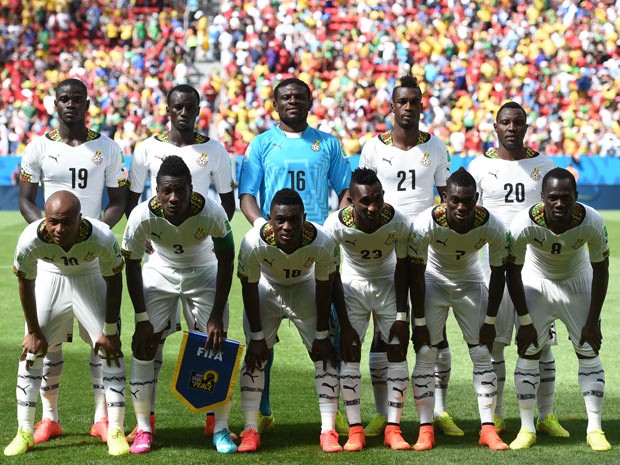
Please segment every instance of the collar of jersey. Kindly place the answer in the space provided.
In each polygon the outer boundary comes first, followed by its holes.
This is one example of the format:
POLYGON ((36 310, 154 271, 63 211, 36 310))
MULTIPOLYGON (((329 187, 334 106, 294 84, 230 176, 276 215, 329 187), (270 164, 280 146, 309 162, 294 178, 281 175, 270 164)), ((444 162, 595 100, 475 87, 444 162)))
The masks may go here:
MULTIPOLYGON (((379 139, 386 145, 391 146, 395 146, 392 135, 392 130, 384 132, 379 135, 379 139)), ((419 136, 416 145, 420 145, 425 143, 429 141, 431 136, 428 132, 419 131, 419 136)))
MULTIPOLYGON (((357 230, 354 220, 353 211, 354 211, 352 206, 347 206, 340 210, 339 214, 339 218, 342 223, 346 226, 357 230)), ((395 213, 394 209, 391 205, 384 203, 381 213, 381 227, 390 222, 393 217, 395 213)))
MULTIPOLYGON (((91 236, 93 227, 90 222, 83 217, 80 223, 78 236, 77 243, 82 242, 86 240, 91 236)), ((51 234, 47 231, 46 226, 46 220, 44 219, 40 224, 37 230, 37 234, 39 239, 46 243, 51 244, 55 243, 51 234)))
MULTIPOLYGON (((303 226, 302 233, 301 247, 307 246, 313 242, 316 238, 318 233, 316 227, 310 223, 306 221, 303 226)), ((271 246, 277 247, 274 230, 270 223, 266 223, 260 230, 261 239, 271 246)))
MULTIPOLYGON (((201 144, 207 142, 209 139, 209 137, 203 135, 196 132, 194 132, 194 144, 201 144)), ((156 140, 160 141, 161 142, 170 143, 169 136, 169 132, 164 132, 166 133, 161 133, 154 136, 156 140)))
MULTIPOLYGON (((45 136, 50 140, 57 142, 64 142, 57 127, 56 129, 49 131, 45 136)), ((100 138, 101 134, 87 127, 87 134, 85 142, 88 142, 100 138)))
MULTIPOLYGON (((441 204, 432 209, 432 215, 435 222, 439 225, 446 228, 450 228, 447 218, 447 207, 445 204, 441 204)), ((489 219, 490 215, 488 211, 483 207, 478 204, 475 208, 474 218, 474 222, 472 228, 473 229, 477 228, 485 224, 489 219)))
MULTIPOLYGON (((194 216, 201 212, 204 207, 205 203, 205 198, 200 194, 194 191, 190 200, 190 216, 194 216)), ((149 202, 149 210, 155 215, 162 218, 165 218, 165 216, 160 202, 157 196, 153 196, 149 202)))
MULTIPOLYGON (((524 159, 527 159, 534 158, 540 155, 540 153, 528 147, 526 147, 526 153, 524 159)), ((497 150, 494 146, 493 148, 491 148, 485 153, 485 157, 493 159, 499 159, 499 156, 497 154, 497 150)))
MULTIPOLYGON (((540 202, 530 207, 530 217, 532 221, 536 224, 540 226, 549 229, 545 219, 544 210, 544 203, 540 202)), ((571 219, 571 223, 569 227, 571 229, 581 224, 585 218, 586 214, 585 207, 581 204, 577 203, 571 219)))

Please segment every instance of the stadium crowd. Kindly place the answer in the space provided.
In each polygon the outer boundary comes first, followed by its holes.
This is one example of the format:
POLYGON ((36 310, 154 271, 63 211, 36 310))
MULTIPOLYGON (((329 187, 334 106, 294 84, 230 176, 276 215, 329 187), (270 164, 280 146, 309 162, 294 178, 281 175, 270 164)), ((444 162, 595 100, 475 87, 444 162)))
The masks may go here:
MULTIPOLYGON (((65 0, 52 2, 41 1, 29 2, 12 1, 4 2, 0 19, 0 125, 0 154, 21 153, 28 142, 55 126, 53 89, 61 80, 71 77, 79 78, 91 88, 90 127, 115 139, 127 154, 132 154, 135 143, 164 128, 166 121, 165 96, 173 85, 187 82, 191 57, 187 47, 189 34, 183 22, 184 4, 176 7, 168 2, 119 2, 111 4, 102 1, 86 2, 65 0), (161 9, 159 3, 167 3, 161 9)), ((205 27, 206 18, 195 25, 205 27)))
POLYGON ((508 1, 478 2, 445 0, 414 2, 407 0, 361 0, 357 2, 312 0, 283 2, 224 0, 208 37, 219 45, 223 79, 222 98, 215 118, 219 137, 233 153, 243 153, 252 137, 274 125, 271 92, 274 82, 293 73, 314 87, 312 125, 340 137, 348 155, 358 153, 367 139, 391 126, 388 109, 391 91, 398 76, 409 72, 421 80, 425 97, 422 126, 448 143, 454 155, 479 155, 493 144, 493 115, 507 98, 522 103, 531 118, 527 145, 551 155, 613 154, 610 150, 620 142, 620 47, 620 5, 616 2, 508 1))

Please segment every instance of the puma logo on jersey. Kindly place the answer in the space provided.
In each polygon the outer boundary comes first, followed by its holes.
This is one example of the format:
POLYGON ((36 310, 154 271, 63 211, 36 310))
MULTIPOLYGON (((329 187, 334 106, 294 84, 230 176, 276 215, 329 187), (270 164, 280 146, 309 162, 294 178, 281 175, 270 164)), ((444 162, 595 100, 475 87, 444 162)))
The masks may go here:
POLYGON ((444 241, 442 241, 438 239, 436 241, 437 243, 441 244, 445 247, 447 247, 447 239, 448 241, 447 237, 444 241))
POLYGON ((59 154, 55 156, 51 155, 48 155, 48 158, 50 158, 57 162, 58 164, 58 159, 60 155, 59 154))
POLYGON ((533 241, 537 243, 542 247, 544 243, 544 239, 533 238, 533 241))
POLYGON ((278 143, 272 143, 272 147, 278 147, 281 151, 282 149, 282 145, 278 143))
POLYGON ((51 262, 54 262, 55 256, 49 257, 44 256, 43 259, 43 260, 51 262))
POLYGON ((391 167, 392 165, 392 158, 386 159, 388 158, 382 158, 382 160, 390 164, 391 167))
POLYGON ((497 180, 498 178, 498 172, 490 172, 489 170, 488 174, 495 177, 497 180))
POLYGON ((274 259, 269 260, 267 259, 263 259, 263 261, 267 263, 270 267, 274 267, 273 266, 274 259))
POLYGON ((357 247, 356 246, 357 239, 356 239, 352 241, 350 240, 344 240, 344 242, 353 246, 353 247, 357 247))
POLYGON ((161 231, 160 233, 151 232, 151 235, 161 240, 161 235, 162 235, 161 231))

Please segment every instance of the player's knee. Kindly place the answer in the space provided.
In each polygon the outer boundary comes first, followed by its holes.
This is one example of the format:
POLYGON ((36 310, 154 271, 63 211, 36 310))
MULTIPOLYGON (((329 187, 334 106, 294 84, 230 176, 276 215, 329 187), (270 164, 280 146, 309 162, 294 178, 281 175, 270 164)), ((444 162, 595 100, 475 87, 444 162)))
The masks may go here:
POLYGON ((431 364, 434 368, 434 364, 436 357, 437 351, 437 347, 430 347, 425 345, 420 348, 416 354, 416 364, 431 364))
POLYGON ((487 346, 478 345, 469 348, 470 357, 474 366, 478 365, 482 365, 491 364, 491 355, 489 351, 487 346))
POLYGON ((493 349, 491 353, 492 360, 495 362, 501 362, 505 361, 504 348, 505 350, 506 345, 503 343, 495 341, 493 345, 493 349))

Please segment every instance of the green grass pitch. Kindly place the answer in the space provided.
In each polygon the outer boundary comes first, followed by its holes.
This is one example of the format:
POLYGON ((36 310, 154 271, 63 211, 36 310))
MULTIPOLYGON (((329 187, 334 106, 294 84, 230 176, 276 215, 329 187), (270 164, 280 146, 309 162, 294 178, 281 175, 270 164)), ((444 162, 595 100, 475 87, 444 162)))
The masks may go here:
MULTIPOLYGON (((476 400, 472 385, 471 361, 454 320, 449 320, 448 333, 453 353, 453 365, 448 402, 449 410, 466 433, 465 438, 448 438, 438 435, 436 448, 430 452, 392 451, 385 448, 379 438, 369 438, 366 450, 360 453, 323 454, 319 446, 320 421, 313 379, 313 367, 294 328, 285 320, 280 329, 272 380, 272 404, 277 423, 275 431, 263 435, 261 452, 254 454, 219 455, 202 434, 203 416, 189 411, 170 393, 170 381, 181 337, 177 334, 169 338, 165 348, 165 360, 159 384, 157 407, 157 435, 153 452, 144 456, 110 457, 104 444, 88 436, 93 412, 88 362, 88 347, 76 337, 77 341, 65 345, 65 366, 61 384, 59 411, 64 430, 63 437, 38 446, 26 455, 14 458, 1 457, 1 463, 38 464, 67 464, 142 463, 157 464, 182 463, 186 465, 212 463, 248 464, 252 463, 309 464, 398 464, 402 463, 481 464, 620 464, 620 371, 616 357, 620 350, 620 263, 620 211, 602 211, 610 233, 610 286, 603 313, 603 343, 602 356, 607 379, 603 425, 614 450, 607 453, 594 453, 585 444, 586 414, 577 383, 577 362, 563 326, 558 324, 558 345, 554 350, 557 362, 556 413, 571 434, 570 439, 553 439, 538 435, 538 443, 533 449, 522 451, 491 452, 476 445, 479 426, 476 400)), ((17 282, 11 271, 13 253, 17 238, 25 224, 18 212, 0 212, 0 354, 0 445, 3 449, 14 436, 17 428, 15 394, 17 363, 23 335, 23 317, 17 291, 17 282)), ((508 430, 502 437, 509 443, 519 430, 518 410, 513 385, 515 350, 512 345, 506 352, 508 373, 505 397, 508 430)), ((235 278, 230 298, 231 314, 230 338, 242 340, 242 307, 239 282, 235 278)), ((409 388, 402 426, 405 438, 412 443, 417 436, 417 416, 409 388)), ((362 368, 363 380, 362 414, 365 421, 371 416, 374 406, 368 373, 367 356, 363 356, 362 368)), ((123 339, 128 366, 133 322, 131 303, 125 291, 122 313, 125 324, 123 339)), ((232 430, 238 432, 242 429, 242 417, 237 383, 230 420, 232 430)), ((232 223, 237 247, 249 225, 238 211, 232 223)), ((129 432, 136 422, 129 402, 124 426, 129 432)), ((120 236, 123 224, 113 229, 120 236)), ((409 363, 413 368, 413 355, 410 348, 409 363)))

